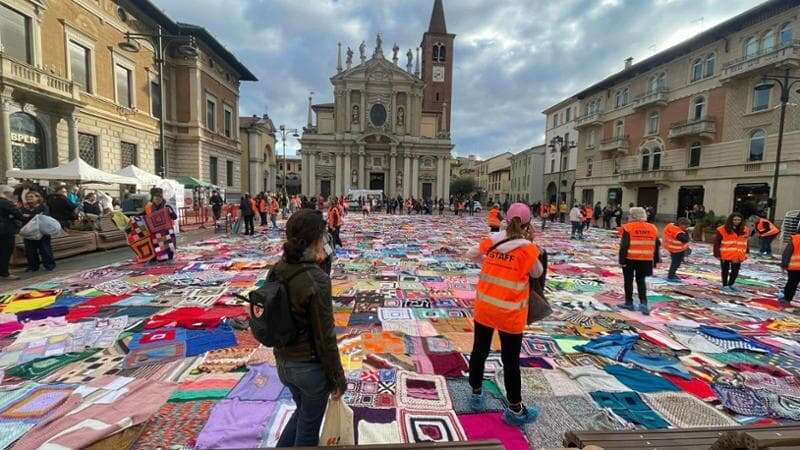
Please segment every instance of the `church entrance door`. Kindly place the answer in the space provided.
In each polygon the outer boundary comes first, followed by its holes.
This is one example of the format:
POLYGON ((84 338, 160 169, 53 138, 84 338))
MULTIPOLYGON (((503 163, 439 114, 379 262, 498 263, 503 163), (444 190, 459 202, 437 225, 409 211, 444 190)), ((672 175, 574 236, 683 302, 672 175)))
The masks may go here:
POLYGON ((320 192, 322 196, 326 198, 326 199, 330 197, 331 191, 331 181, 329 180, 321 180, 320 183, 320 192))
POLYGON ((432 199, 432 183, 426 182, 422 184, 422 191, 423 199, 427 200, 432 199))
POLYGON ((385 174, 381 172, 380 173, 370 172, 369 190, 378 190, 383 191, 385 187, 385 174))

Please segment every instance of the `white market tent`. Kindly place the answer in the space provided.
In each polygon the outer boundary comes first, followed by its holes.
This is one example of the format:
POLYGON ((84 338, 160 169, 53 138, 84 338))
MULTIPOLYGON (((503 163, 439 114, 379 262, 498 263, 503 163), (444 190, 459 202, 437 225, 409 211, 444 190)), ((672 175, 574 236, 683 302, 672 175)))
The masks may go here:
POLYGON ((117 175, 127 177, 134 178, 138 180, 136 184, 139 186, 156 186, 164 179, 139 168, 134 165, 130 165, 116 172, 117 175))
POLYGON ((45 180, 54 180, 73 181, 80 184, 92 183, 134 185, 138 184, 138 179, 105 172, 96 168, 79 158, 77 158, 67 163, 53 168, 24 170, 14 169, 6 171, 6 177, 20 179, 45 180))

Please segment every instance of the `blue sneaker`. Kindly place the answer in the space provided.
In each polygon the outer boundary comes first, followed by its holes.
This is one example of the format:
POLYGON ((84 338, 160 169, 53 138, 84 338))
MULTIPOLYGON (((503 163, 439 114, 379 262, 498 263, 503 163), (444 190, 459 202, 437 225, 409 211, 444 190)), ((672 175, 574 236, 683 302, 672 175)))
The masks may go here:
POLYGON ((485 403, 486 403, 484 395, 482 391, 481 394, 472 393, 471 396, 469 405, 471 410, 475 412, 484 411, 485 409, 485 403))
POLYGON ((539 410, 534 406, 527 407, 523 406, 523 410, 519 413, 514 412, 510 409, 506 408, 503 415, 503 419, 507 424, 512 426, 521 427, 527 424, 535 422, 539 415, 539 410))
POLYGON ((730 287, 726 286, 724 286, 719 290, 723 293, 728 293, 732 292, 730 287))
POLYGON ((728 288, 729 292, 737 293, 741 292, 741 290, 733 286, 729 286, 728 288))
POLYGON ((644 304, 640 304, 639 306, 639 310, 641 314, 648 316, 650 315, 650 311, 648 305, 644 304))
POLYGON ((622 309, 630 311, 635 311, 635 308, 633 304, 629 304, 627 303, 618 307, 621 309, 622 309))
POLYGON ((785 302, 785 296, 783 292, 781 292, 777 294, 777 299, 781 302, 785 302))
POLYGON ((682 283, 682 279, 676 276, 669 276, 665 279, 669 282, 674 283, 682 283))

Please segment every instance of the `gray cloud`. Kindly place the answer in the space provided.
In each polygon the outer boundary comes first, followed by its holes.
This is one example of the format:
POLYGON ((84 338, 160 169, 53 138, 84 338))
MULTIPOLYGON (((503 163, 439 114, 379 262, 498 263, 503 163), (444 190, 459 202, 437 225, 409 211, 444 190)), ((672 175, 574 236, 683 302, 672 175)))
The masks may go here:
MULTIPOLYGON (((488 156, 506 150, 516 151, 543 142, 544 120, 541 110, 620 69, 627 56, 640 60, 760 3, 754 0, 444 0, 448 31, 457 34, 454 65, 453 133, 457 154, 488 156)), ((336 42, 355 49, 363 39, 372 48, 376 32, 381 32, 388 48, 395 42, 404 50, 418 46, 429 20, 433 0, 155 0, 173 19, 205 26, 259 78, 259 83, 242 83, 241 115, 268 113, 276 123, 298 128, 305 124, 308 92, 314 91, 315 102, 332 101, 330 78, 336 71, 336 42)), ((293 141, 286 146, 294 151, 298 144, 293 141)))

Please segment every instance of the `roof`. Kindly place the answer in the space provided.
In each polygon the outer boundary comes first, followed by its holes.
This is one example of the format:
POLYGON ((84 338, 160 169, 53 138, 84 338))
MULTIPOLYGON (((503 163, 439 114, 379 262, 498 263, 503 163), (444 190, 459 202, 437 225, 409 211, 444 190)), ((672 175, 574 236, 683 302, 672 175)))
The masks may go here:
POLYGON ((177 35, 191 35, 201 40, 239 73, 240 80, 249 81, 258 81, 256 77, 226 48, 212 35, 204 28, 199 26, 190 24, 175 22, 160 9, 149 0, 127 0, 133 5, 160 25, 169 33, 177 35))
POLYGON ((546 109, 542 111, 542 114, 548 114, 556 110, 558 110, 577 100, 576 96, 573 95, 546 109))
POLYGON ((262 125, 268 129, 270 133, 275 133, 275 127, 270 117, 266 115, 261 117, 257 116, 241 116, 239 119, 239 128, 249 128, 256 125, 262 125))
POLYGON ((606 78, 577 93, 575 97, 582 99, 598 91, 612 86, 620 82, 634 77, 672 60, 724 38, 730 34, 757 22, 762 21, 797 5, 797 0, 770 0, 756 6, 693 37, 656 54, 606 78))
POLYGON ((447 34, 445 18, 443 5, 442 0, 435 0, 430 20, 428 32, 432 33, 443 34, 447 34))

